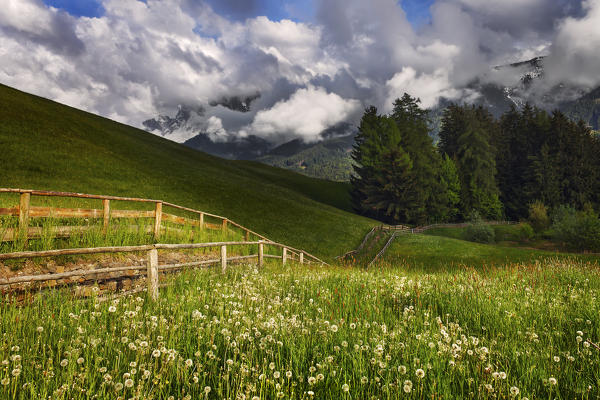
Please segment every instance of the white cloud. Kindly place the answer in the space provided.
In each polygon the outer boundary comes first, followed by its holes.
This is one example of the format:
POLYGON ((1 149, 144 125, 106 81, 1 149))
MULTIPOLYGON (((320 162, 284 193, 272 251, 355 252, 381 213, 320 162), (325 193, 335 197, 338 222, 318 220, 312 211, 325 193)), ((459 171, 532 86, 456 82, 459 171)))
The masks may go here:
MULTIPOLYGON (((424 106, 434 106, 440 97, 457 98, 469 94, 462 88, 492 66, 547 52, 551 41, 548 75, 556 81, 571 79, 583 85, 597 84, 598 59, 596 50, 600 47, 600 0, 575 1, 571 0, 437 0, 431 8, 432 22, 415 32, 397 0, 315 0, 317 14, 314 22, 272 21, 265 17, 248 18, 239 23, 218 15, 202 0, 103 0, 105 14, 98 18, 74 17, 43 4, 42 0, 5 0, 0 8, 0 82, 136 126, 146 119, 162 114, 173 115, 179 105, 206 110, 193 122, 220 140, 231 135, 255 134, 267 137, 298 135, 314 141, 319 132, 345 119, 356 123, 361 108, 371 104, 389 110, 392 100, 406 92, 421 98, 424 106), (208 107, 209 102, 232 96, 251 96, 261 94, 252 104, 252 111, 244 114, 219 107, 208 107)), ((180 132, 180 141, 195 132, 180 132)))
POLYGON ((327 128, 341 122, 345 121, 360 109, 360 102, 356 100, 350 100, 344 99, 334 93, 327 93, 323 88, 315 87, 309 87, 305 89, 299 89, 286 101, 277 102, 271 109, 259 111, 247 131, 259 136, 280 140, 295 136, 300 137, 309 142, 318 140, 321 132, 327 128))
POLYGON ((388 94, 386 104, 386 110, 390 111, 394 100, 402 97, 405 92, 420 99, 423 107, 430 108, 436 105, 441 97, 449 99, 455 99, 461 96, 462 92, 454 88, 449 79, 447 71, 440 69, 431 74, 419 73, 411 67, 406 67, 392 77, 386 84, 388 94))
POLYGON ((559 26, 551 49, 551 53, 548 59, 548 73, 552 83, 568 82, 588 87, 600 84, 600 58, 599 54, 600 44, 600 0, 586 0, 583 4, 587 14, 581 18, 566 18, 559 26))

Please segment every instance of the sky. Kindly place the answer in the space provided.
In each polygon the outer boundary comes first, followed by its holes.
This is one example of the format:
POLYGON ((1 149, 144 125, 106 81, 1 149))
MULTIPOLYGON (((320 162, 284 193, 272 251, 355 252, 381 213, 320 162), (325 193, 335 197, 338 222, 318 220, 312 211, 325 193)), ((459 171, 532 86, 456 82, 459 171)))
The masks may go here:
MULTIPOLYGON (((296 137, 309 141, 320 140, 322 132, 343 122, 357 123, 365 107, 373 105, 388 113, 394 99, 406 92, 421 99, 423 107, 435 107, 442 98, 457 101, 471 101, 480 95, 469 84, 477 79, 510 86, 516 77, 493 71, 491 67, 545 55, 545 74, 539 84, 546 89, 558 84, 571 84, 584 89, 600 85, 600 56, 600 0, 243 0, 4 0, 0 12, 0 83, 138 127, 144 120, 162 115, 174 116, 181 106, 189 110, 194 130, 209 134, 214 140, 229 140, 254 134, 277 143, 296 137), (253 99, 249 112, 234 111, 220 104, 233 97, 253 99)), ((183 131, 172 137, 179 141, 187 139, 191 133, 183 131)))

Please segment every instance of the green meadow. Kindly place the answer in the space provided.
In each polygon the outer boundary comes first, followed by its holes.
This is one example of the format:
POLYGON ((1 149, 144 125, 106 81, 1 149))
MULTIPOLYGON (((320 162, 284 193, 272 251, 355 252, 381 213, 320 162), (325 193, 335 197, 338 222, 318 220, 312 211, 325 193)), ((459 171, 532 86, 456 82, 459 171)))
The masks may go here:
MULTIPOLYGON (((338 263, 333 258, 357 247, 376 221, 352 214, 346 185, 315 179, 255 163, 223 160, 203 154, 147 133, 0 85, 0 186, 152 198, 222 215, 274 240, 308 251, 332 264, 327 267, 268 260, 262 269, 253 264, 231 264, 225 274, 213 267, 162 275, 159 300, 153 302, 142 292, 108 299, 99 297, 77 298, 69 288, 39 288, 17 302, 5 291, 0 302, 0 399, 245 399, 600 399, 600 256, 536 250, 510 238, 519 236, 519 226, 494 227, 499 244, 482 244, 464 241, 464 230, 450 229, 398 235, 381 259, 365 268, 389 239, 390 233, 376 232, 361 252, 338 263)), ((42 239, 1 243, 0 251, 154 243, 151 218, 132 220, 115 218, 107 235, 102 232, 102 220, 32 219, 31 224, 42 228, 42 239), (54 237, 55 226, 82 224, 81 232, 64 239, 54 237)), ((191 229, 165 224, 161 242, 191 242, 241 240, 241 233, 191 229)), ((101 201, 32 197, 32 204, 101 209, 101 201)), ((111 208, 149 210, 153 205, 114 201, 111 208)), ((1 194, 0 208, 18 205, 17 194, 1 194)), ((17 217, 1 217, 0 230, 18 227, 17 217)), ((189 252, 187 257, 213 256, 203 251, 189 252)), ((246 248, 230 254, 249 254, 256 249, 246 248)), ((18 272, 21 263, 4 263, 18 272)))

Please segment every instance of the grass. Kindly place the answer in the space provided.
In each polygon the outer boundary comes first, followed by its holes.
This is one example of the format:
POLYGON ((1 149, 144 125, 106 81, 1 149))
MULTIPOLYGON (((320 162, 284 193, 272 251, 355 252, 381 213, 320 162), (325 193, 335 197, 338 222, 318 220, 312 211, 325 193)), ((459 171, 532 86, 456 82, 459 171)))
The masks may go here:
POLYGON ((479 271, 470 267, 454 272, 416 273, 407 263, 392 268, 382 264, 370 271, 351 268, 294 266, 285 269, 272 262, 259 272, 252 266, 231 268, 225 276, 207 269, 176 276, 172 285, 162 290, 157 304, 146 301, 144 295, 124 297, 104 304, 92 299, 73 302, 67 292, 55 291, 42 295, 24 308, 6 302, 0 303, 0 397, 7 399, 65 398, 209 399, 302 399, 325 398, 348 399, 434 399, 449 398, 495 399, 594 399, 600 396, 600 358, 594 345, 600 341, 600 301, 600 276, 598 264, 561 260, 548 260, 479 271))
MULTIPOLYGON (((521 224, 507 225, 489 225, 494 231, 496 242, 517 242, 522 244, 526 244, 528 239, 523 237, 523 230, 524 224, 520 223, 521 224)), ((440 236, 464 240, 468 240, 466 232, 468 228, 456 227, 443 227, 439 228, 432 228, 423 233, 427 235, 440 236)))
MULTIPOLYGON (((67 191, 159 199, 227 217, 274 240, 308 251, 329 260, 357 246, 366 232, 377 223, 351 213, 348 185, 316 179, 253 162, 223 160, 185 147, 140 130, 0 85, 0 181, 2 187, 67 191)), ((100 202, 64 200, 57 205, 100 208, 100 202)), ((0 196, 0 208, 18 205, 15 195, 0 196)), ((47 205, 55 200, 34 197, 31 205, 47 205)), ((130 203, 118 208, 129 208, 134 206, 130 203)))
POLYGON ((441 270, 455 270, 467 267, 481 269, 502 266, 515 263, 533 263, 550 259, 563 260, 573 260, 577 262, 595 262, 600 260, 599 255, 567 253, 562 253, 547 251, 474 243, 451 238, 428 235, 398 235, 383 257, 383 261, 392 265, 408 265, 413 269, 417 269, 429 272, 433 272, 441 270))

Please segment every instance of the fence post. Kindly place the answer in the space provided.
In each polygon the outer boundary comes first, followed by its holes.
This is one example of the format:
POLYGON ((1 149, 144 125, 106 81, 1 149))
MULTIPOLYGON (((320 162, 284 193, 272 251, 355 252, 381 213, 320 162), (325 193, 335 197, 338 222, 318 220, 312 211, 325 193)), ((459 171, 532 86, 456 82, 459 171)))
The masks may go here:
POLYGON ((262 267, 264 262, 264 245, 262 240, 259 240, 258 249, 258 263, 259 267, 262 267))
POLYGON ((156 301, 158 298, 158 255, 156 249, 152 249, 148 251, 147 268, 147 290, 151 300, 156 301))
POLYGON ((27 242, 28 234, 29 213, 30 207, 30 193, 20 193, 19 216, 19 229, 20 233, 27 242))
POLYGON ((227 221, 228 221, 225 217, 222 221, 222 229, 225 233, 227 230, 227 221))
POLYGON ((201 231, 204 227, 204 213, 202 212, 201 211, 200 216, 199 223, 201 231))
POLYGON ((299 260, 300 264, 303 264, 304 262, 304 253, 301 251, 299 255, 299 260))
POLYGON ((110 200, 108 199, 103 199, 103 233, 107 235, 110 216, 110 200))
POLYGON ((155 239, 158 240, 160 236, 160 232, 162 217, 162 207, 163 203, 162 202, 158 202, 156 203, 155 214, 154 235, 155 239))
POLYGON ((221 248, 221 267, 222 273, 225 273, 227 265, 227 247, 226 245, 222 245, 221 248))
POLYGON ((245 241, 249 241, 249 237, 250 233, 247 229, 245 232, 245 241))
POLYGON ((287 259, 287 248, 285 247, 283 247, 282 254, 282 264, 285 265, 286 265, 287 259))

